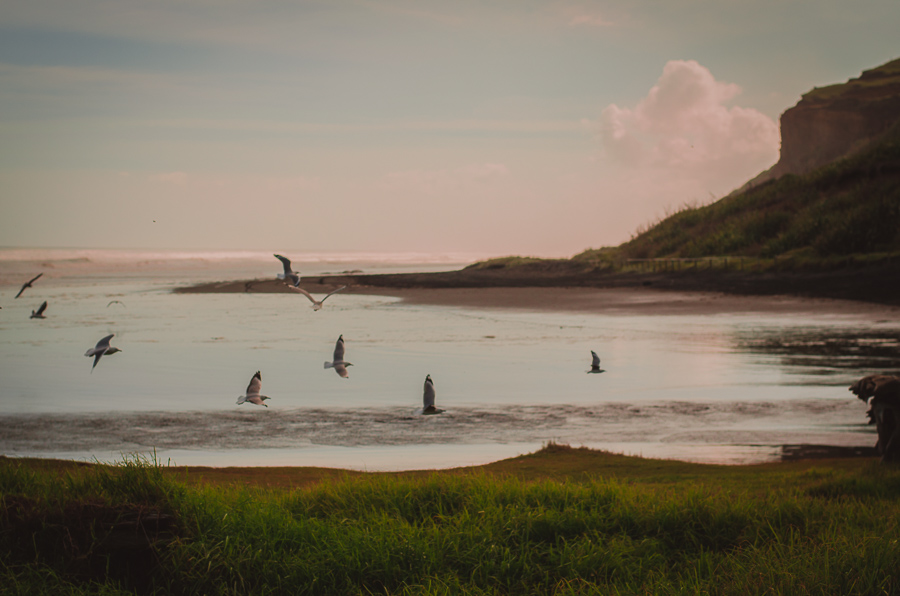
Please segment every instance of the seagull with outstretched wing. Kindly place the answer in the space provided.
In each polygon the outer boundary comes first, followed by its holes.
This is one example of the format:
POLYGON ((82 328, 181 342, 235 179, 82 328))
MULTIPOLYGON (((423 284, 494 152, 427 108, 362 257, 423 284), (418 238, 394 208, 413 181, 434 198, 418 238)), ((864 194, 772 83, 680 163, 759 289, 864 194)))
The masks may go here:
POLYGON ((16 298, 20 297, 25 290, 26 289, 32 287, 33 282, 42 277, 43 273, 41 273, 36 276, 24 284, 23 284, 21 288, 15 297, 16 298))
POLYGON ((91 371, 91 373, 103 355, 110 355, 122 351, 118 348, 110 346, 110 340, 116 334, 111 334, 98 341, 95 347, 86 351, 84 356, 89 357, 93 356, 94 360, 91 371))
POLYGON ((343 338, 341 334, 336 342, 333 354, 333 361, 324 363, 324 369, 334 368, 338 375, 343 378, 347 378, 349 374, 346 367, 354 365, 352 363, 344 361, 344 353, 345 351, 343 338))
POLYGON ((264 402, 266 399, 272 399, 268 396, 260 394, 261 388, 261 374, 258 370, 252 377, 244 395, 238 397, 237 404, 239 405, 248 402, 266 407, 269 407, 264 402))
POLYGON ((587 373, 600 373, 604 372, 600 367, 600 359, 595 351, 591 350, 592 357, 591 368, 587 373))
POLYGON ((44 314, 43 314, 46 309, 48 304, 45 300, 36 311, 32 310, 30 318, 32 319, 36 318, 43 319, 45 318, 44 314))
POLYGON ((275 254, 273 255, 282 262, 283 268, 283 274, 278 276, 283 279, 286 284, 293 287, 297 287, 300 283, 299 272, 293 271, 290 260, 282 255, 275 254))
POLYGON ((347 288, 347 286, 345 285, 331 292, 318 301, 307 291, 299 286, 289 288, 307 297, 312 304, 313 311, 317 311, 321 309, 325 300, 332 295, 337 293, 347 288))

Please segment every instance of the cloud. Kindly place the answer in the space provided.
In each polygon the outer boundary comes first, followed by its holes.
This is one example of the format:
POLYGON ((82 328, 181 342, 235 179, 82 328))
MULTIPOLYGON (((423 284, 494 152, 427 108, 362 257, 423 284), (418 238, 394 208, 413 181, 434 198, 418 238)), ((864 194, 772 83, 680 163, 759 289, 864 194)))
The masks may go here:
POLYGON ((620 165, 658 175, 675 176, 709 182, 711 187, 727 182, 735 187, 777 160, 779 144, 778 124, 769 117, 754 109, 726 105, 742 91, 736 84, 717 81, 709 70, 695 61, 672 60, 666 64, 662 75, 646 96, 630 109, 611 104, 603 110, 596 128, 606 157, 620 165))

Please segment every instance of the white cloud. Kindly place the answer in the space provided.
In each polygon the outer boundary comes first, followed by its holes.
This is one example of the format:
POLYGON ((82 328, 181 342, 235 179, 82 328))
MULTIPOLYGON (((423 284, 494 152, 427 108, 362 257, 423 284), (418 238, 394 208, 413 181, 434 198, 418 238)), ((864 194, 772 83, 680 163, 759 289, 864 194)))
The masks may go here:
POLYGON ((742 91, 736 84, 717 81, 709 70, 695 61, 674 60, 667 63, 656 85, 632 108, 609 105, 602 112, 598 126, 599 136, 606 156, 619 164, 653 174, 695 179, 720 192, 723 183, 736 187, 775 161, 778 157, 779 137, 778 126, 771 118, 754 109, 726 105, 742 91))

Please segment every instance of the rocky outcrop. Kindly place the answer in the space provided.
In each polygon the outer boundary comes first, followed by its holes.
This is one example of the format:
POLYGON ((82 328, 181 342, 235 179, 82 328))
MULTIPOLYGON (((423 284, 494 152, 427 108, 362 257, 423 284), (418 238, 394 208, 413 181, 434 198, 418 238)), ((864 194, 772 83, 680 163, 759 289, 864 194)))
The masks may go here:
POLYGON ((803 174, 863 149, 879 139, 883 134, 900 121, 900 58, 877 68, 863 72, 861 76, 846 83, 814 89, 803 96, 800 102, 781 116, 781 156, 777 164, 751 181, 747 186, 752 186, 788 174, 803 174))

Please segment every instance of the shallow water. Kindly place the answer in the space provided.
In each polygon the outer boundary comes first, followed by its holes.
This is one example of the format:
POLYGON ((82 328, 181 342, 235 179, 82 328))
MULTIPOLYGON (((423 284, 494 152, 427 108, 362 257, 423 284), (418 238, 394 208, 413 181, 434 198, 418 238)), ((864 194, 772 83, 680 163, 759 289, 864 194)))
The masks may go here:
MULTIPOLYGON (((768 461, 780 457, 782 445, 811 444, 870 447, 876 438, 864 415, 866 407, 845 389, 859 375, 900 369, 900 324, 861 315, 779 315, 649 316, 537 312, 410 305, 392 297, 335 294, 318 313, 302 297, 290 294, 172 294, 172 287, 205 281, 275 276, 280 264, 269 255, 116 260, 104 252, 68 261, 57 255, 13 255, 0 253, 0 454, 110 460, 135 451, 186 465, 316 465, 373 470, 443 467, 481 463, 535 450, 548 440, 648 456, 721 463, 768 461), (261 371, 269 408, 234 404, 255 371, 261 371), (343 379, 323 367, 341 333, 346 341, 350 378, 343 379), (424 375, 432 374, 443 415, 418 416, 424 375), (111 332, 121 353, 103 357, 94 372, 83 352, 111 332), (12 300, 21 283, 42 270, 47 272, 22 298, 12 300), (588 375, 591 348, 600 354, 604 373, 588 375), (27 315, 45 299, 49 301, 46 320, 29 320, 27 315)), ((381 256, 367 260, 356 256, 294 263, 305 274, 345 270, 388 271, 456 268, 451 259, 421 263, 381 256)))

